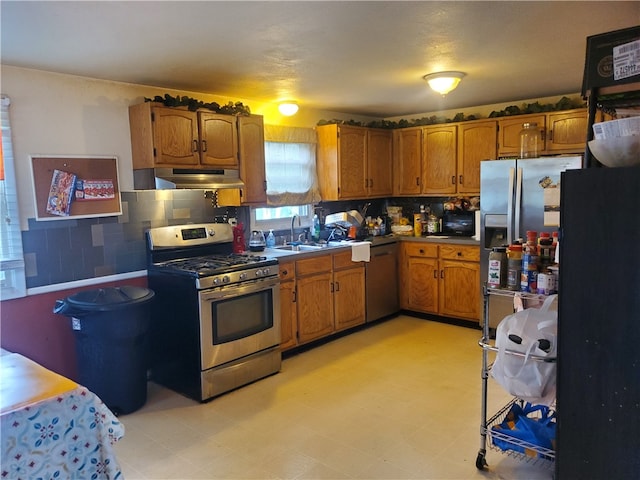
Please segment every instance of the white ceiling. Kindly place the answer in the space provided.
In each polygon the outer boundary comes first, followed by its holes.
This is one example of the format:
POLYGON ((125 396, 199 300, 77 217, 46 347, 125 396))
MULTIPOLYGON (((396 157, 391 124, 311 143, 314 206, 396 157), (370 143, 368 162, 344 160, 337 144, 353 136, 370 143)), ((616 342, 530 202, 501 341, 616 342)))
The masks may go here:
POLYGON ((3 64, 165 88, 222 95, 232 101, 238 98, 275 102, 290 97, 305 107, 380 117, 391 117, 574 93, 581 90, 587 36, 640 24, 640 2, 584 1, 497 2, 469 1, 322 1, 226 1, 1 1, 1 52, 3 64), (421 76, 439 70, 460 70, 467 74, 458 88, 444 99, 428 89, 421 76))

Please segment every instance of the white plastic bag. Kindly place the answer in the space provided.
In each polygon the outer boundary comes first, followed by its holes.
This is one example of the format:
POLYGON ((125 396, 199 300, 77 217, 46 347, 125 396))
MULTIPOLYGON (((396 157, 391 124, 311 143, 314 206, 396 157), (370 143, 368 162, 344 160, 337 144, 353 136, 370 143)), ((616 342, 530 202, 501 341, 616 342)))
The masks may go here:
POLYGON ((511 394, 529 402, 549 405, 554 401, 556 390, 556 367, 555 358, 557 354, 557 311, 548 309, 557 296, 552 294, 544 302, 540 308, 527 308, 506 317, 501 321, 496 330, 496 345, 498 352, 491 370, 491 376, 511 394), (553 359, 553 361, 545 361, 538 358, 534 359, 531 355, 553 359), (517 352, 525 355, 515 355, 510 352, 517 352))

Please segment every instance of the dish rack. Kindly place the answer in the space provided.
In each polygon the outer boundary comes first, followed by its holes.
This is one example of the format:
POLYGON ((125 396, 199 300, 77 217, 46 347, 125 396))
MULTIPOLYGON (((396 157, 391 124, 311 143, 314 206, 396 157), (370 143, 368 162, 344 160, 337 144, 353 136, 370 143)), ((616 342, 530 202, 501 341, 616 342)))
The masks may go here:
MULTIPOLYGON (((477 469, 482 470, 487 466, 486 458, 487 442, 491 449, 526 462, 532 464, 553 470, 555 465, 555 451, 547 448, 518 439, 500 431, 491 428, 502 423, 514 403, 519 402, 524 405, 524 401, 516 397, 512 399, 489 418, 487 414, 487 402, 489 373, 492 365, 489 361, 489 352, 498 352, 498 348, 490 341, 489 312, 489 296, 493 295, 513 297, 517 294, 525 300, 532 300, 539 301, 547 297, 543 295, 533 294, 507 290, 488 288, 486 283, 483 287, 483 304, 484 308, 483 327, 483 335, 478 343, 482 350, 482 390, 481 409, 480 448, 477 455, 476 462, 477 469), (513 450, 504 450, 494 445, 493 438, 505 441, 513 447, 523 447, 524 453, 513 450)), ((534 355, 529 355, 530 359, 537 361, 556 361, 555 357, 541 357, 534 355)), ((525 357, 524 353, 506 350, 507 354, 525 357)), ((555 410, 555 405, 551 405, 551 409, 555 410)))

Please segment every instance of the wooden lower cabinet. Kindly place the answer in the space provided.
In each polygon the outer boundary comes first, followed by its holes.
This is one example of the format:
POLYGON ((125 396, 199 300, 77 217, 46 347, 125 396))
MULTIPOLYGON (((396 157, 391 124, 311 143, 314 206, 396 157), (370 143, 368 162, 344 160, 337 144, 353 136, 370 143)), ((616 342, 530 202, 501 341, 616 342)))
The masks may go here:
POLYGON ((479 261, 480 249, 476 246, 412 242, 401 243, 402 259, 400 273, 401 297, 401 308, 408 310, 477 321, 480 317, 480 270, 479 261))
POLYGON ((315 274, 297 279, 297 308, 298 330, 298 342, 301 344, 323 337, 332 333, 334 329, 332 283, 332 272, 328 272, 315 274))
POLYGON ((351 251, 304 258, 293 262, 280 264, 281 292, 281 318, 282 338, 281 349, 286 350, 361 324, 365 323, 365 271, 363 262, 351 262, 351 251), (295 279, 284 279, 294 271, 295 279))
POLYGON ((334 323, 335 331, 339 331, 365 323, 366 300, 365 293, 365 270, 363 262, 351 262, 351 250, 345 252, 333 254, 333 292, 334 314, 334 323))
POLYGON ((281 332, 281 341, 280 346, 281 350, 286 350, 297 345, 297 316, 295 270, 295 265, 293 261, 279 264, 280 288, 280 310, 281 332))

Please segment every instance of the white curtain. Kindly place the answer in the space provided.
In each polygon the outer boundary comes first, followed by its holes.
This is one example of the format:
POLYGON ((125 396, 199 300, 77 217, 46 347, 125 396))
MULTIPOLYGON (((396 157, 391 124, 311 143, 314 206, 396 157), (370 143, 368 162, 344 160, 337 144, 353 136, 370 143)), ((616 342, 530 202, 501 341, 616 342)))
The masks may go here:
POLYGON ((265 125, 265 161, 267 185, 267 200, 269 205, 274 206, 311 204, 319 202, 321 198, 319 192, 316 170, 316 147, 317 139, 315 130, 310 128, 265 125))
POLYGON ((1 216, 0 231, 0 296, 2 300, 26 296, 25 274, 19 216, 15 173, 9 116, 10 98, 1 94, 1 128, 2 148, 0 152, 0 212, 1 216))

